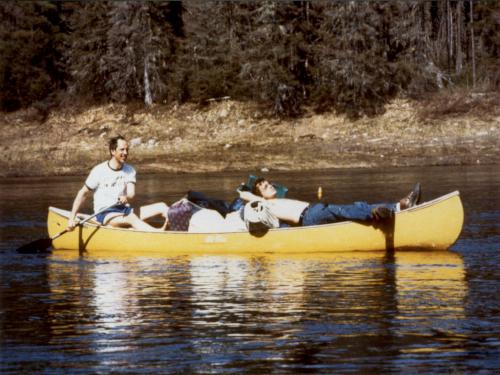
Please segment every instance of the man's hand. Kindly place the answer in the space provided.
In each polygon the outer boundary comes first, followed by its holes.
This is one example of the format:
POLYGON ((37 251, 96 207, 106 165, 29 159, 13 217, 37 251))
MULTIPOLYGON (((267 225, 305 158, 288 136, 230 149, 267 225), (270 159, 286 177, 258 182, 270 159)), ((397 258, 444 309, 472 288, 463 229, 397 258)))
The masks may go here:
POLYGON ((73 203, 71 212, 66 230, 71 231, 78 225, 79 221, 75 219, 80 208, 82 206, 86 199, 92 192, 86 185, 83 185, 83 186, 78 192, 73 203))
POLYGON ((128 202, 128 197, 124 195, 118 198, 118 202, 123 205, 126 205, 128 202))
POLYGON ((79 221, 79 220, 74 218, 70 218, 68 221, 67 227, 66 230, 69 231, 73 231, 76 226, 78 225, 79 221))
POLYGON ((238 192, 247 191, 251 191, 251 190, 243 181, 238 188, 237 190, 238 192))

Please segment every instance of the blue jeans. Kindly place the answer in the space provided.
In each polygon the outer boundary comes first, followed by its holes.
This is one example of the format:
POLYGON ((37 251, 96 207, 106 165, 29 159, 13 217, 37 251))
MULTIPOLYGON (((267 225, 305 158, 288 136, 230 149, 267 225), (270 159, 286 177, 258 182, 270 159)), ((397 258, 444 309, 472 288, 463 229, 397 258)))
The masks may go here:
POLYGON ((345 205, 340 205, 317 203, 311 204, 305 211, 302 218, 302 225, 306 226, 324 224, 350 220, 357 221, 368 221, 373 220, 372 209, 376 207, 383 206, 395 211, 396 209, 396 204, 369 204, 365 202, 354 202, 353 204, 345 205))

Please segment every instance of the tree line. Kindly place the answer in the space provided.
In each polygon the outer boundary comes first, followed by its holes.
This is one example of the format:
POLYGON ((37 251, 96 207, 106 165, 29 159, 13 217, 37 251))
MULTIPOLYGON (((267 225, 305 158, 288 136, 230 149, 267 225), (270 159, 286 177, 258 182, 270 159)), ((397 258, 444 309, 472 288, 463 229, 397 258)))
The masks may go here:
POLYGON ((418 98, 444 87, 455 86, 497 91, 500 86, 499 52, 500 48, 500 2, 472 0, 354 1, 249 1, 239 2, 217 1, 7 1, 0 2, 0 110, 11 111, 31 106, 44 108, 78 102, 90 104, 143 102, 146 106, 154 103, 189 102, 204 103, 213 98, 230 97, 236 100, 257 102, 267 106, 281 116, 297 116, 305 106, 320 111, 332 110, 352 116, 373 115, 382 112, 386 103, 398 94, 418 98))

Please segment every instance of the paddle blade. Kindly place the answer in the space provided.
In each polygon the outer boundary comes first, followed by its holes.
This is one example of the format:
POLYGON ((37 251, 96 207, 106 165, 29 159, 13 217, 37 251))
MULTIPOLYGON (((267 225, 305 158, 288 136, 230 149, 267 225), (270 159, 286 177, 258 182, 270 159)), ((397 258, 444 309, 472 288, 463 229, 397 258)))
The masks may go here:
POLYGON ((52 246, 52 239, 50 238, 47 238, 43 239, 39 239, 31 242, 20 247, 16 250, 18 253, 25 254, 33 254, 45 252, 52 246))

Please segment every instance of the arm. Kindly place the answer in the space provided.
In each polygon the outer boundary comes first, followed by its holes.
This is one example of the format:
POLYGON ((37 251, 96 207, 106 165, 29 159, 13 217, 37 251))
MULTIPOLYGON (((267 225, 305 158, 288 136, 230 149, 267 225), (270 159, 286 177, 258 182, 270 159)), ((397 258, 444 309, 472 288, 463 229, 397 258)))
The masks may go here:
POLYGON ((134 199, 135 195, 135 183, 131 182, 128 182, 126 188, 126 195, 122 195, 117 199, 121 202, 119 203, 125 204, 129 203, 134 199))
POLYGON ((76 226, 77 222, 75 221, 76 215, 83 204, 86 200, 89 195, 91 195, 92 192, 85 184, 78 192, 76 196, 72 206, 72 210, 68 221, 68 225, 67 229, 70 231, 74 229, 76 226))
POLYGON ((246 201, 264 201, 266 200, 262 197, 256 195, 248 191, 244 191, 238 190, 240 198, 246 201))

